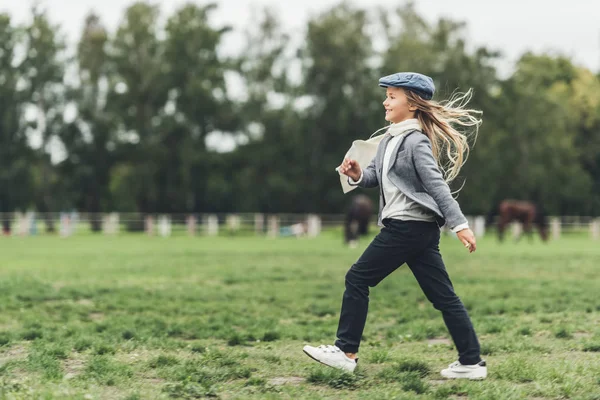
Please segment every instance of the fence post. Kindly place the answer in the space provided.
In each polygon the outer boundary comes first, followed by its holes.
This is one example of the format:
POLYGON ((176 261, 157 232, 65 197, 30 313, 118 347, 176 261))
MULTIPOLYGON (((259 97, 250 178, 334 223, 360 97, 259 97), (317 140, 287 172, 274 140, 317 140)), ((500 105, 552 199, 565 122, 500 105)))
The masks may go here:
POLYGON ((36 235, 37 233, 37 226, 36 213, 34 212, 29 212, 28 214, 30 218, 29 221, 29 227, 28 227, 30 236, 31 235, 36 235))
POLYGON ((256 213, 255 215, 254 213, 254 228, 255 234, 260 235, 264 234, 264 215, 260 213, 256 213))
POLYGON ((207 235, 211 236, 215 236, 218 235, 219 227, 218 222, 218 218, 216 215, 212 214, 205 217, 204 226, 205 224, 205 229, 207 233, 207 235))
POLYGON ((31 211, 29 211, 25 213, 25 215, 24 220, 21 229, 21 234, 24 236, 30 235, 34 235, 36 233, 34 228, 35 226, 35 213, 31 211))
POLYGON ((102 214, 102 219, 101 224, 103 233, 106 234, 110 234, 112 229, 111 229, 110 225, 110 221, 109 214, 102 214))
POLYGON ((474 229, 475 221, 474 223, 475 218, 471 216, 465 216, 466 220, 467 218, 467 223, 472 230, 474 231, 474 229))
POLYGON ((307 220, 307 231, 308 237, 316 237, 320 234, 322 225, 321 218, 317 215, 313 214, 309 214, 307 220))
POLYGON ((270 215, 272 216, 268 216, 268 236, 273 238, 279 236, 279 226, 280 220, 279 222, 279 217, 275 215, 270 215))
POLYGON ((518 238, 521 236, 523 228, 522 227, 521 223, 517 222, 512 222, 511 225, 511 232, 514 239, 518 238))
POLYGON ((60 229, 59 227, 61 237, 67 237, 71 236, 72 231, 72 227, 70 215, 68 213, 62 212, 60 214, 60 229))
POLYGON ((144 229, 146 234, 150 236, 154 235, 154 217, 150 215, 146 215, 144 221, 144 229))
POLYGON ((171 234, 171 217, 167 215, 162 215, 159 217, 158 224, 159 234, 163 237, 169 237, 171 234))
POLYGON ((600 218, 596 218, 591 221, 590 226, 590 230, 591 236, 593 240, 598 240, 600 237, 600 218))
POLYGON ((102 224, 102 229, 105 234, 110 235, 116 235, 119 231, 119 224, 120 218, 118 213, 112 213, 103 215, 102 224))
POLYGON ((561 231, 561 223, 560 218, 554 217, 551 220, 551 229, 552 237, 555 241, 556 240, 560 239, 561 231))
POLYGON ((70 234, 73 235, 77 233, 77 230, 80 218, 79 214, 77 211, 73 211, 69 214, 70 220, 70 234))
POLYGON ((15 215, 15 225, 14 230, 15 234, 17 234, 21 236, 25 236, 27 233, 27 219, 26 215, 20 212, 16 212, 15 215))
POLYGON ((474 223, 473 230, 476 237, 481 237, 485 235, 485 218, 482 216, 476 216, 474 219, 474 223))
POLYGON ((226 216, 226 224, 230 232, 235 232, 239 231, 241 224, 240 218, 239 215, 235 214, 231 214, 226 216))
POLYGON ((186 218, 186 224, 188 235, 193 236, 195 236, 196 232, 196 223, 197 225, 196 217, 193 215, 188 215, 186 218))

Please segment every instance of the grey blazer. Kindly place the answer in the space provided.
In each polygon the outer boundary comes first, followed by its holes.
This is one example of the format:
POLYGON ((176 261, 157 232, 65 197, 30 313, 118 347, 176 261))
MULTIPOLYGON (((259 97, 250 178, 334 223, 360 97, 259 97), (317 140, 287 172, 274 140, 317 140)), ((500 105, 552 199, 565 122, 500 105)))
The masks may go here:
MULTIPOLYGON (((452 196, 449 186, 445 181, 432 152, 432 148, 429 138, 416 129, 403 134, 403 138, 398 143, 392 154, 397 156, 389 164, 388 176, 394 185, 407 197, 424 207, 435 212, 437 221, 440 226, 447 224, 450 229, 467 222, 458 203, 452 196)), ((386 145, 391 137, 386 137, 379 144, 376 155, 368 167, 364 168, 362 180, 358 183, 358 187, 369 188, 380 187, 380 202, 378 224, 382 226, 381 216, 384 204, 381 187, 383 159, 386 145)))

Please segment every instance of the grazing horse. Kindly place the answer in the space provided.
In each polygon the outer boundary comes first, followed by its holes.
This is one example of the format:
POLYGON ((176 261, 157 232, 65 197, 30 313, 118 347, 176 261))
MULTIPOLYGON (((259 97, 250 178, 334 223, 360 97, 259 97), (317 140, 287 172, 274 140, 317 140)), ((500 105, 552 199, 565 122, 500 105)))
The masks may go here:
POLYGON ((488 214, 486 225, 490 225, 493 221, 496 214, 498 217, 497 228, 499 240, 502 241, 505 229, 512 221, 516 221, 522 223, 523 227, 523 232, 528 235, 531 240, 532 236, 532 228, 535 224, 543 241, 548 241, 548 222, 547 217, 543 211, 542 207, 538 204, 526 201, 510 200, 504 200, 488 214))
POLYGON ((363 194, 361 194, 353 197, 350 205, 346 213, 344 228, 345 236, 344 234, 345 244, 351 247, 356 247, 359 236, 368 234, 368 231, 370 219, 373 213, 373 202, 369 197, 363 194))

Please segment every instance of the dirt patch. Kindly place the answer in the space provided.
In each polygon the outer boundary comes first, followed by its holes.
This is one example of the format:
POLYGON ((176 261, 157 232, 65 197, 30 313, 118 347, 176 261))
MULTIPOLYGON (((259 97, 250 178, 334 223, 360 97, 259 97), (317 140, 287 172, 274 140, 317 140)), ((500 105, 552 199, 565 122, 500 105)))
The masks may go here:
POLYGON ((156 385, 160 385, 166 382, 166 380, 165 379, 155 378, 147 378, 142 381, 146 384, 156 386, 156 385))
POLYGON ((8 373, 3 375, 4 385, 9 388, 12 385, 16 385, 19 387, 22 385, 29 386, 30 382, 34 382, 38 379, 37 374, 31 372, 25 369, 21 362, 25 361, 28 355, 28 347, 21 345, 16 345, 3 352, 0 352, 0 367, 11 362, 18 362, 11 367, 8 373))
POLYGON ((297 385, 303 383, 307 380, 306 379, 301 377, 277 377, 269 380, 268 383, 274 386, 279 386, 287 384, 297 385))
POLYGON ((433 338, 427 340, 428 345, 452 345, 452 343, 450 339, 444 338, 433 338))
POLYGON ((65 379, 71 379, 75 377, 80 374, 83 369, 85 365, 84 361, 81 359, 67 359, 64 363, 65 379))
POLYGON ((114 359, 119 362, 124 364, 133 365, 141 363, 145 363, 161 355, 166 355, 175 357, 182 363, 189 359, 193 359, 195 356, 185 351, 173 351, 171 352, 163 350, 149 350, 140 348, 135 350, 135 352, 118 352, 114 355, 114 359))
POLYGON ((15 330, 18 326, 17 324, 13 323, 0 323, 0 332, 7 332, 15 330))
MULTIPOLYGON (((118 399, 123 398, 125 397, 125 393, 121 390, 119 388, 113 387, 103 387, 97 391, 93 392, 96 393, 100 393, 100 396, 96 398, 106 399, 118 399)), ((92 399, 97 397, 93 396, 88 397, 92 399)))
POLYGON ((588 338, 592 337, 592 334, 588 332, 574 332, 573 335, 574 338, 577 339, 584 338, 588 338))
POLYGON ((94 303, 92 300, 88 299, 80 299, 76 301, 76 304, 85 306, 89 306, 90 307, 94 305, 94 303))
POLYGON ((100 312, 93 312, 88 315, 90 319, 91 320, 97 322, 103 321, 105 318, 105 314, 100 312))
POLYGON ((11 347, 7 350, 3 352, 0 352, 0 363, 11 361, 17 361, 24 360, 27 356, 28 352, 26 347, 22 345, 16 345, 11 347))

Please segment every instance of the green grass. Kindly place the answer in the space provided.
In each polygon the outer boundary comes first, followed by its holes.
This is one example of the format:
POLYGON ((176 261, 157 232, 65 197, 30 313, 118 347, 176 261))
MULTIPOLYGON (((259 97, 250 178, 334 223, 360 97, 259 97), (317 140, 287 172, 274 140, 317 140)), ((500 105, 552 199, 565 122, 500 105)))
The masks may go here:
POLYGON ((303 344, 333 343, 346 271, 369 242, 365 238, 357 250, 343 249, 339 232, 327 232, 318 239, 269 239, 250 237, 150 237, 124 234, 117 237, 82 235, 64 239, 56 237, 0 238, 0 399, 182 399, 205 398, 238 399, 454 399, 600 399, 600 298, 598 294, 600 245, 583 235, 566 235, 560 241, 544 244, 538 241, 499 244, 491 237, 480 239, 477 252, 470 255, 452 238, 444 237, 441 248, 456 290, 469 309, 489 367, 489 379, 482 382, 450 382, 441 380, 438 371, 457 358, 440 315, 426 300, 407 267, 401 268, 372 290, 369 316, 356 374, 350 375, 316 364, 301 352, 303 344))

